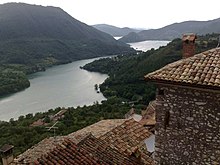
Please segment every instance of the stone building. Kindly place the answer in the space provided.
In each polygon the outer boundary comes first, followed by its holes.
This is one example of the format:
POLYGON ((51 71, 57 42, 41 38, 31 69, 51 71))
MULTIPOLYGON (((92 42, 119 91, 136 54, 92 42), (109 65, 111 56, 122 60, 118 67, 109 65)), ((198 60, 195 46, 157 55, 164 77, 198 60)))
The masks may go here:
POLYGON ((184 164, 200 165, 207 164, 217 165, 220 161, 220 48, 216 48, 175 62, 145 76, 146 81, 155 82, 157 86, 156 107, 156 119, 155 134, 156 138, 155 147, 155 164, 166 164, 170 165, 175 164, 179 165, 184 164))

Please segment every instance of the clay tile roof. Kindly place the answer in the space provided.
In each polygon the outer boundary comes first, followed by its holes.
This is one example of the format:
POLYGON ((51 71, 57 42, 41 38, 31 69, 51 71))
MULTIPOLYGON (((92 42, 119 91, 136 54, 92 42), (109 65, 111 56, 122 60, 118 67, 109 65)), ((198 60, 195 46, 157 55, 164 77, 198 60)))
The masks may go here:
POLYGON ((127 165, 134 165, 142 163, 137 158, 128 156, 129 155, 125 155, 117 150, 109 146, 109 144, 104 141, 97 138, 90 134, 79 143, 78 142, 78 146, 86 149, 91 154, 99 159, 101 163, 122 165, 126 164, 127 165))
POLYGON ((162 68, 145 76, 145 79, 148 80, 158 82, 176 84, 191 86, 211 88, 218 89, 220 88, 220 48, 215 48, 193 56, 185 59, 180 60, 176 62, 169 64, 162 68))
MULTIPOLYGON (((110 131, 100 137, 101 140, 103 140, 109 144, 110 144, 111 147, 117 149, 119 152, 131 155, 138 149, 142 146, 143 146, 142 143, 146 139, 152 135, 148 130, 139 123, 133 120, 134 119, 131 119, 127 120, 122 124, 116 127, 110 131)), ((144 154, 144 153, 145 152, 141 153, 144 154)))
POLYGON ((35 145, 31 148, 27 150, 22 154, 18 156, 15 160, 15 162, 24 163, 28 163, 33 162, 44 155, 45 155, 55 148, 56 148, 56 145, 62 144, 64 140, 64 137, 60 136, 56 136, 58 137, 53 137, 47 138, 43 140, 37 144, 35 145))
POLYGON ((152 134, 140 124, 132 119, 128 120, 118 120, 114 119, 112 120, 104 120, 94 124, 81 130, 66 136, 48 138, 43 140, 39 143, 23 153, 16 158, 13 162, 20 164, 58 164, 62 165, 69 164, 103 164, 101 165, 109 164, 134 165, 139 164, 154 165, 153 160, 148 154, 143 145, 145 139, 149 137, 152 134), (136 156, 141 154, 141 157, 136 156), (93 136, 94 133, 97 137, 93 136))
POLYGON ((92 133, 94 136, 98 138, 107 132, 108 132, 119 125, 120 125, 125 121, 127 120, 125 119, 110 119, 108 120, 102 120, 92 125, 86 127, 82 129, 72 133, 68 135, 71 139, 71 137, 76 138, 77 136, 77 139, 81 139, 88 135, 88 133, 92 133))
MULTIPOLYGON (((45 155, 43 155, 39 158, 36 160, 40 163, 38 164, 49 164, 72 165, 77 165, 86 164, 90 165, 95 164, 101 164, 99 161, 97 158, 92 155, 85 149, 81 147, 78 147, 75 143, 70 140, 66 138, 65 138, 62 144, 56 146, 56 148, 55 148, 45 155)), ((107 163, 102 163, 102 164, 106 164, 107 163)))

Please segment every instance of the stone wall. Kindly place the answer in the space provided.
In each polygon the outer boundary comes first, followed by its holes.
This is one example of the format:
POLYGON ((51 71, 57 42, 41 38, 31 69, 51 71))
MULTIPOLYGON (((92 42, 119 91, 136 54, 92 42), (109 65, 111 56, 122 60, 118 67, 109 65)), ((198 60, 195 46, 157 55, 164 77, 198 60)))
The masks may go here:
POLYGON ((156 127, 155 160, 156 164, 165 165, 183 165, 187 164, 192 165, 201 165, 206 164, 215 165, 219 164, 220 160, 220 91, 212 92, 214 91, 200 91, 200 90, 178 87, 171 87, 159 85, 158 90, 156 110, 156 118, 157 122, 156 127))

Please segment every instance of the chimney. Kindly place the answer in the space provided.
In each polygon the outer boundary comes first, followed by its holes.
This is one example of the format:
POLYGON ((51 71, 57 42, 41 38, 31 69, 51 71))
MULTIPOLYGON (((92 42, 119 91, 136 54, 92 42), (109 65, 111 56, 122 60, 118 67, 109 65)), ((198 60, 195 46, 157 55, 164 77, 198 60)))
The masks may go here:
POLYGON ((14 146, 6 144, 4 145, 0 148, 0 152, 2 159, 2 161, 3 165, 8 165, 12 163, 14 158, 13 157, 13 150, 14 146))
POLYGON ((183 59, 186 58, 193 56, 195 53, 195 41, 197 37, 195 34, 191 33, 187 34, 184 34, 182 38, 183 46, 183 55, 182 57, 183 59))

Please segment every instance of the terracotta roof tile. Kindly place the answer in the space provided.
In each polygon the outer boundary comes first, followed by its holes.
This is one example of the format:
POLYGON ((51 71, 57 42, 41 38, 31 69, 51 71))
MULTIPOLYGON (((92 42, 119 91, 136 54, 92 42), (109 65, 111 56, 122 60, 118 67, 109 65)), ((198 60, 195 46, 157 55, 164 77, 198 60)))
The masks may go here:
POLYGON ((124 164, 129 165, 133 165, 141 163, 138 159, 134 157, 130 157, 127 155, 125 155, 117 150, 111 147, 110 146, 109 144, 102 140, 96 138, 91 134, 88 136, 77 145, 80 147, 82 147, 89 151, 89 153, 98 158, 102 163, 124 165, 124 164))
POLYGON ((98 159, 92 155, 85 149, 81 147, 79 147, 69 139, 64 139, 64 141, 61 145, 57 145, 56 148, 55 148, 45 155, 44 155, 37 159, 37 161, 41 164, 51 164, 70 165, 74 165, 86 164, 90 165, 95 164, 100 164, 98 159))
POLYGON ((146 148, 144 144, 144 140, 152 134, 140 124, 132 119, 128 120, 104 120, 83 129, 83 131, 77 131, 74 135, 74 133, 67 136, 58 137, 45 139, 22 154, 18 156, 15 162, 22 164, 28 164, 32 163, 37 164, 77 164, 104 164, 119 164, 123 165, 126 164, 131 165, 142 164, 153 165, 153 159, 149 157, 146 148), (94 133, 97 137, 93 136, 94 133))
POLYGON ((22 154, 18 156, 15 160, 16 162, 20 162, 25 163, 33 162, 43 155, 45 155, 55 148, 56 146, 57 145, 62 144, 64 140, 64 137, 58 136, 54 138, 54 137, 47 138, 43 140, 26 151, 22 154))
POLYGON ((82 139, 90 133, 91 133, 96 137, 98 138, 107 132, 111 131, 114 128, 126 121, 126 119, 109 119, 107 120, 102 120, 96 123, 86 127, 82 129, 72 133, 68 135, 71 138, 75 138, 79 139, 79 142, 81 138, 82 139))
MULTIPOLYGON (((109 144, 110 144, 111 147, 114 148, 120 152, 125 154, 128 155, 133 155, 138 150, 143 149, 143 144, 145 139, 149 138, 152 134, 153 133, 151 133, 139 123, 133 120, 134 119, 130 119, 128 120, 127 120, 122 124, 116 127, 110 131, 100 137, 100 139, 104 141, 109 144)), ((143 161, 145 165, 149 163, 152 164, 152 159, 148 157, 148 154, 146 148, 144 148, 144 152, 141 152, 142 163, 143 161)))
POLYGON ((177 83, 183 85, 188 85, 197 86, 201 87, 204 86, 212 88, 220 88, 220 48, 215 48, 188 58, 180 60, 176 62, 169 64, 166 66, 160 69, 145 76, 146 81, 147 80, 154 81, 168 83, 177 83))

